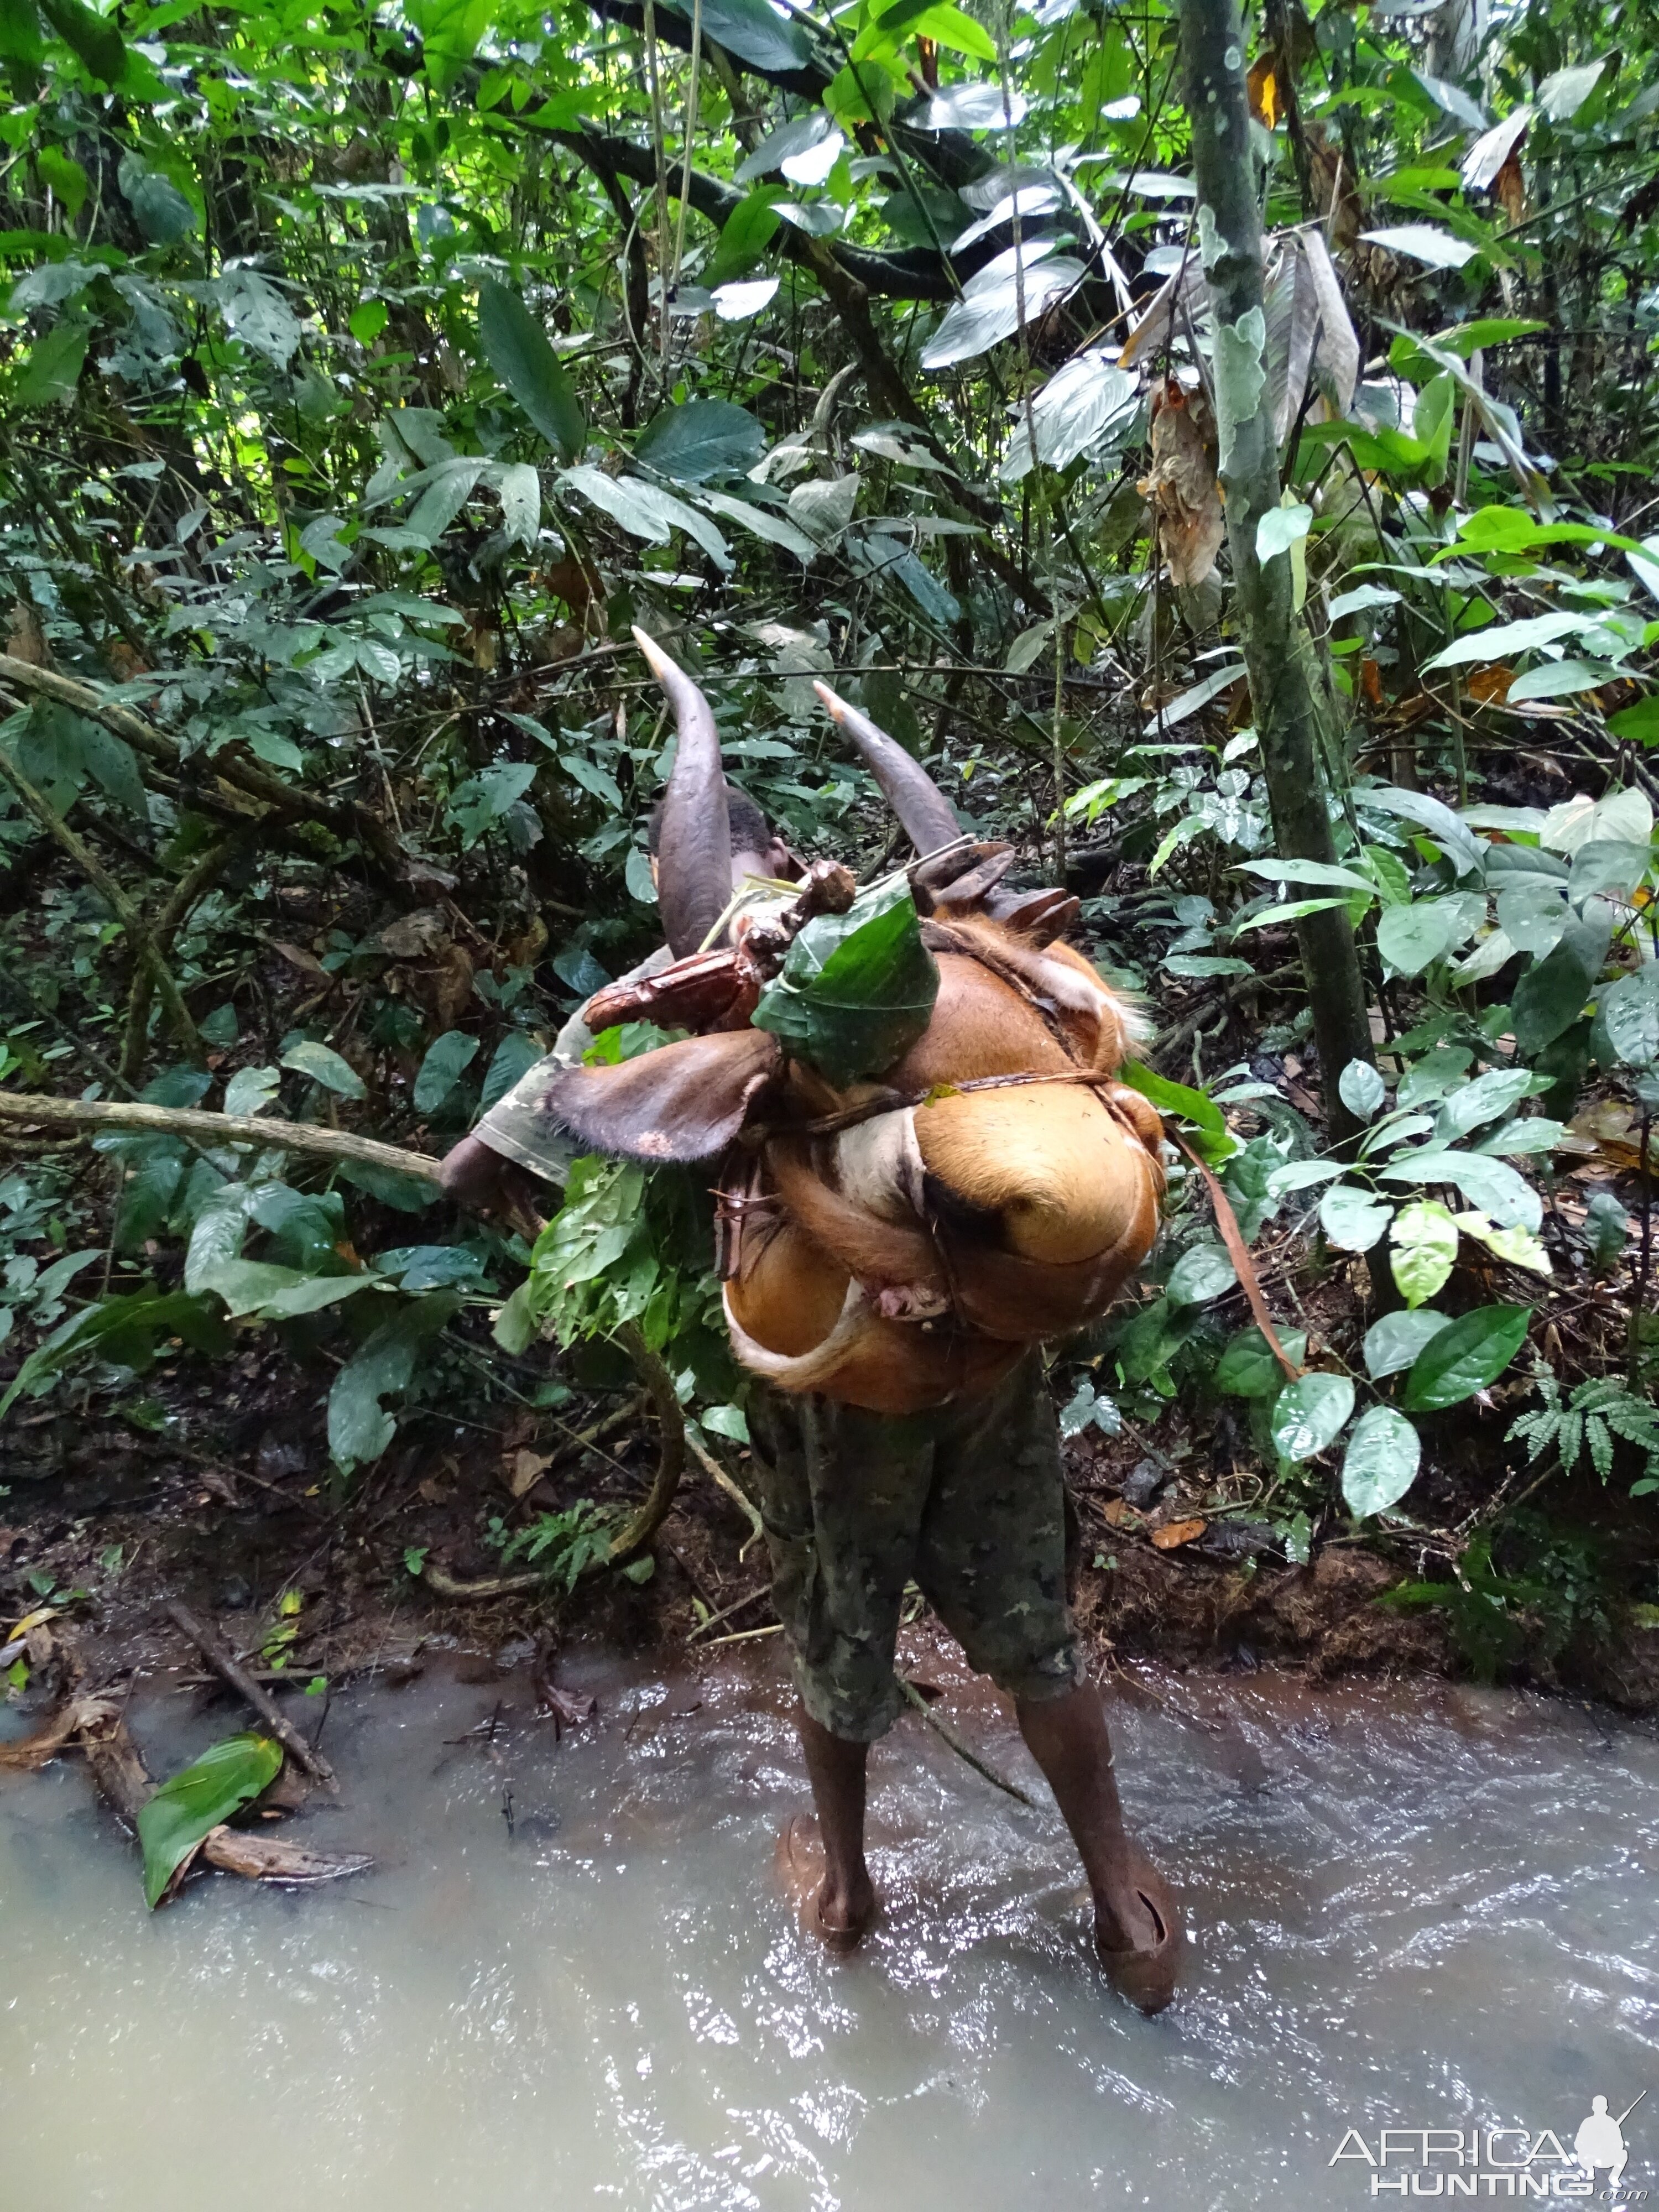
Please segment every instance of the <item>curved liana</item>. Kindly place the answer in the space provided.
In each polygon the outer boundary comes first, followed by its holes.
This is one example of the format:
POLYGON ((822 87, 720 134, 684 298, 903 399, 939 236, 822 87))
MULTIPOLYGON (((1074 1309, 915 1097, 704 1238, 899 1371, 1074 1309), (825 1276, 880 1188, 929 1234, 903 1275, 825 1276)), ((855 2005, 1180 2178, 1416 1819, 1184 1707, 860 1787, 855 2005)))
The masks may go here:
POLYGON ((667 943, 677 959, 696 951, 709 936, 732 899, 731 840, 719 736, 712 709, 702 692, 645 631, 635 625, 632 635, 674 711, 678 737, 676 759, 665 796, 658 845, 658 894, 667 943))
POLYGON ((835 721, 842 729, 874 775, 890 806, 920 854, 929 854, 957 841, 962 834, 955 812, 947 799, 921 767, 896 742, 822 681, 815 681, 814 689, 835 721))

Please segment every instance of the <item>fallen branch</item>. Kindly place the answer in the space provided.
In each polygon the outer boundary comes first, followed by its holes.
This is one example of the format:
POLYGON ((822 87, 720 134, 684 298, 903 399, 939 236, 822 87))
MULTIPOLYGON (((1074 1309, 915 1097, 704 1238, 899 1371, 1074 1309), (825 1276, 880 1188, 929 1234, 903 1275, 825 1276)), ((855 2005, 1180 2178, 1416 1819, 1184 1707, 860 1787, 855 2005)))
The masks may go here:
MULTIPOLYGON (((15 1770, 39 1767, 73 1741, 84 1753, 97 1788, 125 1826, 136 1832, 138 1814, 155 1790, 117 1705, 108 1698, 92 1696, 72 1699, 38 1735, 4 1747, 0 1766, 15 1770)), ((270 1836, 234 1830, 222 1825, 210 1831, 199 1845, 199 1857, 208 1864, 245 1878, 304 1886, 343 1878, 368 1869, 374 1862, 367 1853, 323 1853, 270 1836)))
POLYGON ((230 1651, 216 1631, 200 1620, 179 1601, 172 1601, 166 1608, 170 1618, 221 1677, 247 1704, 298 1765, 318 1781, 331 1788, 337 1788, 337 1775, 330 1764, 309 1743, 230 1651))
POLYGON ((895 1680, 907 1700, 952 1751, 991 1784, 1030 1809, 1037 1809, 1035 1802, 1022 1788, 1008 1780, 972 1750, 934 1712, 910 1679, 896 1671, 895 1680))
POLYGON ((313 1124, 288 1122, 260 1116, 235 1116, 197 1109, 165 1108, 133 1102, 70 1100, 46 1096, 0 1091, 0 1123, 55 1123, 86 1130, 125 1129, 211 1144, 243 1144, 309 1154, 322 1158, 377 1166, 434 1184, 440 1181, 441 1163, 434 1157, 313 1124))

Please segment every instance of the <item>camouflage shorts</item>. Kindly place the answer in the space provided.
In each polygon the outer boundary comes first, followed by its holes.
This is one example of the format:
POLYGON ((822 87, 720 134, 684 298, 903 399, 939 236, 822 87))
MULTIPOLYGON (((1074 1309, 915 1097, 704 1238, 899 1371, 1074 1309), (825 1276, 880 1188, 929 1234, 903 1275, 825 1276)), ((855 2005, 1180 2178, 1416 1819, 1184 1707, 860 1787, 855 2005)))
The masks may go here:
POLYGON ((870 1742, 889 1728, 903 1703, 892 1668, 904 1588, 915 1580, 975 1667, 1018 1698, 1064 1695, 1082 1679, 1065 1592, 1064 1491, 1056 1424, 1038 1358, 1034 1353, 992 1395, 901 1419, 758 1386, 750 1403, 750 1425, 773 1570, 775 1605, 793 1647, 798 1685, 808 1713, 837 1737, 870 1742))

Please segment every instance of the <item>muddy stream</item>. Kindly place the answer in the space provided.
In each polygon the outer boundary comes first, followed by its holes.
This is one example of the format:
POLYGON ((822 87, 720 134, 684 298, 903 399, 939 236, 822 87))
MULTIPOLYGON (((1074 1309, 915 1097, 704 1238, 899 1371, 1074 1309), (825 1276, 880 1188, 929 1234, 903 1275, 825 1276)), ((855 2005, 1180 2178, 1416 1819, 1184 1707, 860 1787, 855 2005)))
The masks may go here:
MULTIPOLYGON (((337 1697, 325 1742, 344 1780, 341 1806, 303 1816, 295 1834, 374 1850, 376 1871, 322 1892, 289 1895, 215 1875, 147 1917, 133 1852, 73 1761, 0 1783, 0 2204, 6 2212, 247 2212, 301 2203, 362 2212, 516 2212, 519 2207, 763 2208, 765 2212, 997 2212, 1127 2203, 1175 2212, 1337 2206, 1426 2194, 1559 2195, 1577 2169, 1557 2161, 1599 2092, 1629 2118, 1627 2188, 1659 2190, 1658 1733, 1578 1706, 1441 1685, 1316 1692, 1269 1674, 1204 1680, 1141 1670, 1107 1689, 1127 1804, 1187 1901, 1195 1939, 1187 1990, 1151 2023, 1116 2001, 1090 1960, 1084 1900, 1059 1819, 998 1796, 908 1715, 872 1759, 874 1867, 887 1911, 862 1957, 836 1961, 801 1935, 770 1880, 774 1836, 806 1798, 775 1648, 763 1644, 696 1677, 570 1653, 560 1680, 599 1698, 598 1723, 556 1740, 522 1672, 480 1685, 434 1662, 419 1681, 337 1697), (1377 2173, 1382 2129, 1448 2130, 1432 2153, 1399 2135, 1377 2173)), ((159 1773, 242 1723, 228 1706, 150 1687, 133 1703, 131 1727, 159 1773)), ((922 1669, 951 1687, 940 1711, 1008 1775, 1042 1790, 998 1702, 935 1656, 922 1669)))

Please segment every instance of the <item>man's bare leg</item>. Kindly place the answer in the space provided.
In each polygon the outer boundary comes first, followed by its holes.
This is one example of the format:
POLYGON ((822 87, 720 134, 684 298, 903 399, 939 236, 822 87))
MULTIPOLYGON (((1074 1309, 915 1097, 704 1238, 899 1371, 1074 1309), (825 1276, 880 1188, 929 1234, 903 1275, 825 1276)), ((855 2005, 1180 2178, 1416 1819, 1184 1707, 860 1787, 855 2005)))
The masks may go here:
POLYGON ((824 1853, 824 1875, 810 1917, 825 1939, 848 1948, 864 1934, 875 1916, 877 1899, 863 1852, 868 1744, 837 1738, 819 1724, 802 1707, 798 1713, 798 1726, 810 1777, 824 1853))
POLYGON ((1122 1992, 1147 2012, 1161 2009, 1171 1998, 1184 1938, 1174 1901, 1145 1853, 1127 1835, 1113 1772, 1110 1741, 1097 1693, 1090 1686, 1053 1699, 1016 1700, 1017 1718, 1028 1747, 1044 1773, 1084 1863, 1095 1905, 1097 1946, 1122 1992))

